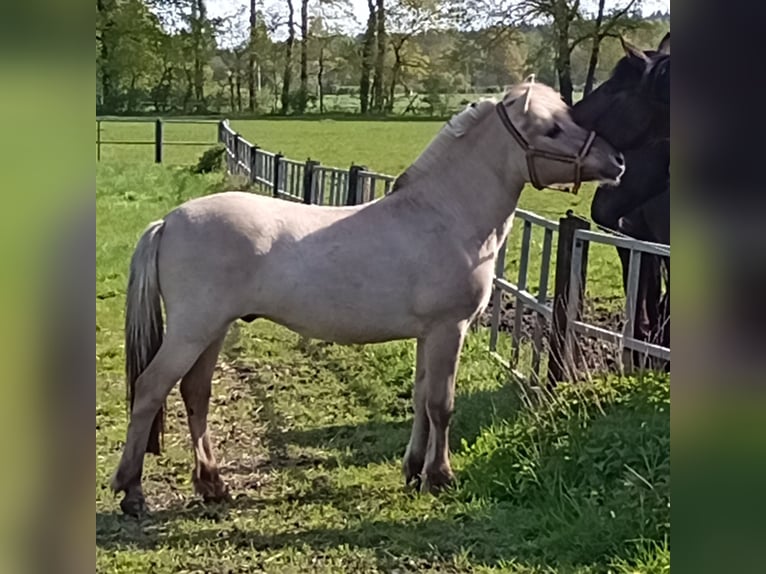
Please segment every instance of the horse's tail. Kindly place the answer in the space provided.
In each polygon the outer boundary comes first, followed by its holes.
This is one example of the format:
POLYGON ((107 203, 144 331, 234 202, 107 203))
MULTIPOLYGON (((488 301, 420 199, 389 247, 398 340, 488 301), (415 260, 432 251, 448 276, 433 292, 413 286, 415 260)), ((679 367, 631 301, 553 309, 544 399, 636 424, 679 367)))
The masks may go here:
MULTIPOLYGON (((158 351, 163 340, 163 320, 157 266, 158 253, 164 222, 160 220, 152 223, 148 226, 139 240, 131 260, 126 300, 125 333, 126 397, 130 412, 133 407, 136 381, 152 360, 158 351)), ((160 454, 160 440, 164 430, 165 405, 163 404, 153 421, 147 445, 146 453, 160 454)))

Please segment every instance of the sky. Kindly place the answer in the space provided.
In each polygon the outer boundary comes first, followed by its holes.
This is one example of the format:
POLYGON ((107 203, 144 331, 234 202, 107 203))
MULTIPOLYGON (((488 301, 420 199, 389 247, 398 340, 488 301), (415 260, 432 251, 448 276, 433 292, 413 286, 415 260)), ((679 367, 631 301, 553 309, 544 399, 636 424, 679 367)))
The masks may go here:
MULTIPOLYGON (((214 17, 228 15, 234 13, 239 7, 243 6, 249 9, 249 0, 207 0, 208 11, 210 16, 214 17)), ((360 31, 366 21, 368 12, 367 4, 367 0, 350 0, 356 22, 349 22, 348 31, 360 31)), ((643 14, 650 14, 657 11, 668 12, 670 9, 670 0, 643 0, 643 14)), ((257 0, 262 6, 265 2, 267 6, 286 4, 277 0, 257 0)), ((607 10, 610 4, 614 4, 614 1, 607 1, 607 10)), ((296 0, 296 13, 298 8, 298 3, 296 0)))

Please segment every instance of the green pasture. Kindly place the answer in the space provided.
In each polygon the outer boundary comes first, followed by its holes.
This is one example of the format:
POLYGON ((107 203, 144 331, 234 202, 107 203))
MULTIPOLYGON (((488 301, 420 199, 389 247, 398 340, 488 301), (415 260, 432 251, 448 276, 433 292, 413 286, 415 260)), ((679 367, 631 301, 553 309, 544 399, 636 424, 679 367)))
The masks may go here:
MULTIPOLYGON (((119 459, 127 422, 124 400, 122 326, 128 262, 137 239, 145 225, 187 199, 231 187, 223 174, 192 175, 180 165, 192 163, 202 150, 184 147, 166 149, 167 166, 152 165, 152 147, 108 146, 97 166, 96 571, 105 573, 164 572, 363 572, 656 573, 669 571, 669 380, 654 377, 603 380, 562 386, 555 399, 529 403, 522 388, 487 353, 487 332, 470 333, 461 361, 451 443, 457 488, 440 496, 418 495, 404 490, 399 465, 410 431, 414 344, 408 341, 361 347, 302 341, 292 332, 264 321, 235 325, 226 343, 214 381, 210 426, 223 476, 234 495, 230 504, 202 506, 190 487, 192 457, 183 407, 177 388, 170 395, 165 451, 160 457, 148 456, 143 482, 151 514, 139 520, 122 516, 107 483, 119 459)), ((409 164, 441 126, 441 122, 259 121, 232 122, 249 141, 299 160, 310 156, 328 165, 347 166, 353 161, 393 175, 409 164)), ((530 189, 522 194, 522 207, 555 219, 569 208, 586 215, 591 187, 576 196, 530 189)), ((594 297, 616 306, 620 288, 614 253, 591 251, 590 289, 594 297)), ((153 138, 152 124, 103 124, 111 139, 153 138)), ((215 126, 170 125, 166 132, 167 139, 192 140, 215 137, 215 126)), ((508 255, 508 273, 517 267, 516 228, 508 255)))

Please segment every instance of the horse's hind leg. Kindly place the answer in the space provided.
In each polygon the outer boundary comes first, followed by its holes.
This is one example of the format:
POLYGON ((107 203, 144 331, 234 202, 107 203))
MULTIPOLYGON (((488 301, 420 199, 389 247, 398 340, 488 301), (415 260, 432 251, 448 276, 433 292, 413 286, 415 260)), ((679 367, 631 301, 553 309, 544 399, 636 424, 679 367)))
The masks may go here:
POLYGON ((185 403, 195 460, 195 465, 192 476, 195 491, 207 501, 220 501, 228 498, 228 491, 225 484, 220 477, 207 426, 207 420, 211 390, 211 381, 224 337, 220 337, 209 346, 199 357, 190 371, 183 377, 180 387, 181 394, 185 403))
POLYGON ((125 514, 136 515, 145 510, 145 503, 141 485, 141 477, 145 452, 153 419, 173 387, 189 370, 195 363, 208 344, 197 338, 190 340, 181 335, 185 330, 170 330, 154 358, 136 381, 133 407, 121 461, 111 483, 112 489, 116 492, 126 492, 120 506, 125 514))
POLYGON ((425 343, 421 338, 417 342, 414 386, 413 393, 414 417, 410 440, 404 456, 403 469, 407 486, 414 480, 419 480, 424 465, 428 442, 430 425, 426 409, 426 396, 427 392, 426 383, 425 343))

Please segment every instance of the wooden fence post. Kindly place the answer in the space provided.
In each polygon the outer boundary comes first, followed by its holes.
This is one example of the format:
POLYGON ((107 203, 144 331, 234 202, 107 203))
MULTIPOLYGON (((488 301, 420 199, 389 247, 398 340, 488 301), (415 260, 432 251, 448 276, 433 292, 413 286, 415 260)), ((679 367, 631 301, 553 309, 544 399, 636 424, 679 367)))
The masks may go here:
POLYGON ((257 179, 257 154, 259 147, 258 145, 250 145, 250 183, 252 184, 256 183, 257 179))
POLYGON ((348 192, 346 201, 346 205, 356 205, 359 200, 359 180, 360 182, 359 172, 365 170, 366 166, 360 166, 352 164, 349 170, 348 188, 348 192))
POLYGON ((101 161, 101 120, 97 120, 97 161, 101 161))
MULTIPOLYGON (((550 347, 550 354, 548 366, 548 384, 550 388, 567 377, 571 377, 574 373, 568 372, 568 367, 574 363, 568 351, 572 348, 566 339, 570 331, 567 314, 570 286, 570 277, 573 260, 574 236, 575 231, 581 229, 590 229, 590 224, 585 220, 576 216, 569 210, 566 217, 560 218, 557 251, 550 347)), ((578 321, 581 315, 584 288, 587 269, 587 243, 583 250, 580 268, 581 274, 580 286, 581 294, 578 300, 577 311, 575 317, 578 321)))
POLYGON ((303 177, 303 204, 312 204, 314 200, 313 196, 314 182, 314 168, 320 163, 309 158, 305 163, 303 177))
POLYGON ((274 197, 279 197, 280 171, 281 170, 283 154, 278 153, 274 155, 273 162, 273 178, 272 187, 273 185, 272 193, 274 197))
POLYGON ((163 159, 163 124, 162 119, 158 118, 155 122, 155 163, 161 164, 163 159))

